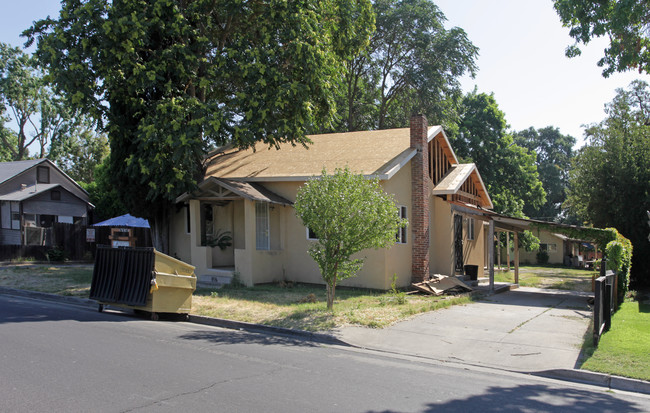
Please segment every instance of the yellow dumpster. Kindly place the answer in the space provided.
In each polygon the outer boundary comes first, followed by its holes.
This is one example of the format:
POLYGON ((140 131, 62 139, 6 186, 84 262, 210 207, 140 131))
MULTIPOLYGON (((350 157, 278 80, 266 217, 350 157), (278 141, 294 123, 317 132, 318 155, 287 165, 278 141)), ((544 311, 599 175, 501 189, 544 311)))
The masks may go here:
POLYGON ((158 317, 158 313, 169 313, 188 314, 191 310, 191 302, 192 294, 196 288, 196 277, 194 273, 195 267, 150 248, 127 247, 113 248, 98 245, 90 293, 90 298, 99 301, 99 311, 103 311, 105 304, 114 305, 149 312, 155 321, 158 317))

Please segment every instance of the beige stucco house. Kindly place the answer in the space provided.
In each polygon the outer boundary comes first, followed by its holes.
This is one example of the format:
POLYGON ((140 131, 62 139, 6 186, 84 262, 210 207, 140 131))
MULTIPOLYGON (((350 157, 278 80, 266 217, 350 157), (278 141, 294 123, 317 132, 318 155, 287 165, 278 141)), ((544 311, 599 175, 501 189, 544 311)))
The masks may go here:
POLYGON ((405 286, 436 273, 448 275, 463 274, 464 264, 478 265, 480 277, 488 261, 486 219, 478 212, 492 209, 492 203, 475 164, 459 164, 442 127, 427 125, 426 117, 419 115, 412 118, 410 128, 315 135, 308 136, 313 143, 307 147, 284 144, 277 150, 261 144, 245 151, 224 147, 209 155, 204 182, 200 182, 198 191, 180 196, 171 227, 170 253, 195 266, 199 279, 228 279, 235 271, 246 285, 284 280, 312 283, 322 283, 318 268, 307 252, 312 239, 308 230, 296 216, 292 204, 301 185, 322 172, 348 167, 354 172, 378 178, 385 192, 393 194, 401 215, 409 220, 409 225, 404 232, 396 235, 397 243, 388 249, 362 251, 366 263, 357 277, 343 281, 343 285, 382 289, 389 289, 393 275, 397 274, 399 286, 405 286), (223 249, 206 245, 207 241, 227 231, 232 235, 232 246, 223 249))

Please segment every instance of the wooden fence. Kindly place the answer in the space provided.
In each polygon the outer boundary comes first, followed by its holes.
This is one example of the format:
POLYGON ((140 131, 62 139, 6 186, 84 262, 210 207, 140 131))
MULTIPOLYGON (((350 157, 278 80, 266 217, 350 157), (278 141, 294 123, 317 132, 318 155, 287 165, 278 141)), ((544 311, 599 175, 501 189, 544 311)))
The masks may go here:
MULTIPOLYGON (((59 223, 54 223, 52 227, 45 229, 47 233, 44 237, 47 245, 0 245, 0 261, 16 260, 21 258, 42 261, 46 261, 58 254, 52 254, 53 250, 62 251, 62 256, 68 260, 93 260, 95 255, 97 245, 111 245, 109 237, 111 233, 111 227, 95 227, 83 225, 59 223), (88 228, 95 228, 95 242, 87 242, 86 232, 88 228)), ((152 242, 149 228, 133 228, 137 247, 152 247, 152 242)))
POLYGON ((602 334, 610 329, 611 325, 611 317, 617 307, 616 298, 617 300, 617 289, 616 274, 610 270, 605 271, 606 264, 604 259, 601 265, 601 276, 595 280, 595 290, 593 314, 593 339, 594 345, 597 345, 602 334))

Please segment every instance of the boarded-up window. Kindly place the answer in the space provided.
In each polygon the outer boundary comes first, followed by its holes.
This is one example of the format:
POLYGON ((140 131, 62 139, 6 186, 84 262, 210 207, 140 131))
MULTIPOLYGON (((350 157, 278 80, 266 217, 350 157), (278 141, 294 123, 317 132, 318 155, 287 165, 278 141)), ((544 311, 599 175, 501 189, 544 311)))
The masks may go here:
POLYGON ((262 202, 255 202, 256 226, 256 250, 270 250, 269 224, 269 212, 268 203, 262 202))

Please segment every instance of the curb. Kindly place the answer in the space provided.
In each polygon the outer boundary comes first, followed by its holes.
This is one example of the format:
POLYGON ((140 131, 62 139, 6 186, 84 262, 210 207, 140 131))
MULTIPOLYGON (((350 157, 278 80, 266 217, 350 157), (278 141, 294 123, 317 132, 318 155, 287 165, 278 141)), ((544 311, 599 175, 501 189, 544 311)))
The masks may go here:
POLYGON ((45 300, 50 301, 66 302, 67 303, 82 306, 94 307, 96 308, 98 304, 96 301, 84 298, 69 296, 63 296, 55 294, 42 292, 18 289, 0 286, 0 294, 4 294, 45 300))
POLYGON ((197 315, 189 315, 188 321, 195 324, 200 324, 250 332, 263 333, 293 337, 298 337, 312 341, 330 344, 341 345, 349 347, 355 347, 329 334, 290 329, 281 327, 263 325, 217 318, 197 315))
POLYGON ((641 380, 617 376, 609 374, 573 369, 555 369, 531 373, 533 375, 555 379, 566 380, 610 388, 610 389, 634 392, 646 394, 650 394, 650 382, 641 380))
MULTIPOLYGON (((354 347, 329 334, 305 331, 250 323, 189 314, 187 320, 188 322, 243 331, 272 334, 305 339, 316 342, 354 347)), ((92 308, 97 308, 98 302, 90 299, 33 291, 0 286, 0 294, 4 294, 50 301, 66 302, 67 303, 92 308)), ((118 306, 116 308, 124 309, 118 306)))

